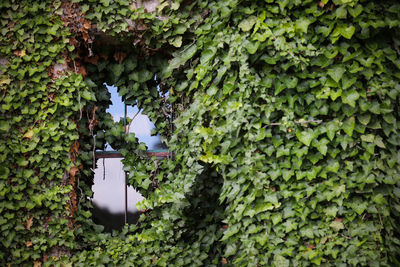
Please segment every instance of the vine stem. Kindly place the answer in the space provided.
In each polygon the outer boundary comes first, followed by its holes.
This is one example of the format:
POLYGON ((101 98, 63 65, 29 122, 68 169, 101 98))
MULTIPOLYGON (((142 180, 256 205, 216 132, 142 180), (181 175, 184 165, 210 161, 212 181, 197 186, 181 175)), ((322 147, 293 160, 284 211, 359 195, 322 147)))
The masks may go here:
POLYGON ((137 110, 139 111, 133 116, 131 121, 129 123, 127 129, 127 133, 131 132, 130 131, 130 127, 133 121, 139 114, 141 110, 137 110))
MULTIPOLYGON (((79 122, 82 118, 82 114, 81 99, 80 90, 78 90, 78 101, 80 113, 80 115, 79 122)), ((75 60, 73 60, 74 68, 75 73, 77 73, 77 69, 76 65, 75 60)))
POLYGON ((105 180, 105 158, 103 158, 103 180, 105 180))
POLYGON ((96 161, 95 155, 96 143, 96 136, 93 135, 93 143, 94 141, 93 146, 93 151, 92 149, 93 158, 93 163, 92 161, 93 165, 92 167, 94 172, 95 169, 95 165, 96 161))
MULTIPOLYGON (((320 123, 323 121, 321 120, 310 120, 306 121, 296 121, 293 123, 300 124, 316 123, 320 123)), ((264 125, 263 128, 265 128, 269 126, 278 126, 283 124, 281 123, 269 123, 271 124, 264 125)))

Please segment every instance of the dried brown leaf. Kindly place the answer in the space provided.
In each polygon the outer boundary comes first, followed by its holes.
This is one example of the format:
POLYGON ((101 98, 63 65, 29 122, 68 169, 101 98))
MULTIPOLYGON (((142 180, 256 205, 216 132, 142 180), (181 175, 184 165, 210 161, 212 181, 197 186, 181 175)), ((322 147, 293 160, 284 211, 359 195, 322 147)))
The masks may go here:
POLYGON ((73 166, 69 171, 69 172, 71 178, 75 178, 76 173, 80 171, 79 170, 77 167, 73 166))
POLYGON ((16 56, 21 57, 22 57, 26 55, 26 50, 16 50, 13 52, 16 56))
POLYGON ((56 95, 53 91, 53 93, 50 93, 47 95, 49 100, 52 102, 54 102, 56 97, 56 95))
POLYGON ((31 227, 33 223, 33 215, 30 215, 25 223, 26 229, 29 230, 30 230, 31 227))
POLYGON ((85 57, 84 60, 85 62, 90 63, 94 65, 97 65, 99 57, 96 55, 95 56, 89 57, 85 57))
POLYGON ((31 129, 29 129, 23 136, 23 138, 30 139, 28 140, 32 139, 32 138, 34 134, 33 130, 31 129))
POLYGON ((307 247, 307 248, 312 250, 313 249, 316 247, 312 244, 309 244, 307 247))
POLYGON ((85 21, 83 24, 83 27, 86 29, 90 29, 91 27, 91 25, 89 21, 85 21))
POLYGON ((335 220, 337 222, 343 222, 343 219, 336 217, 335 220))
POLYGON ((118 51, 119 52, 114 53, 114 58, 120 65, 123 62, 127 55, 126 53, 118 51))
POLYGON ((79 66, 77 73, 83 75, 81 76, 86 77, 87 76, 87 72, 85 67, 83 66, 79 66))
POLYGON ((79 149, 79 142, 77 141, 75 141, 72 145, 70 149, 70 152, 73 153, 78 153, 79 149))

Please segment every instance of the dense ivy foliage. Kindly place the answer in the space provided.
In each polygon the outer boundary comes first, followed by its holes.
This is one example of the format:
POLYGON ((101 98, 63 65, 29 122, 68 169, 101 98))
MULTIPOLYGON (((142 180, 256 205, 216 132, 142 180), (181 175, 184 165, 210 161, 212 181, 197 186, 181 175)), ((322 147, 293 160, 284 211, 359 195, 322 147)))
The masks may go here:
POLYGON ((398 131, 400 80, 400 5, 396 1, 330 0, 238 1, 161 1, 156 5, 126 1, 99 0, 35 1, 1 1, 0 70, 1 109, 0 126, 1 141, 0 190, 0 260, 2 264, 39 266, 57 264, 94 265, 231 266, 400 266, 399 214, 400 210, 400 140, 398 131), (128 179, 146 198, 140 205, 143 212, 138 224, 127 226, 120 233, 106 234, 91 222, 90 203, 94 150, 103 148, 106 142, 122 152, 125 171, 129 172, 128 179), (145 155, 146 146, 138 142, 133 134, 124 134, 123 122, 115 123, 105 111, 111 101, 104 83, 115 84, 127 104, 139 106, 152 120, 173 154, 173 160, 149 158, 145 155))

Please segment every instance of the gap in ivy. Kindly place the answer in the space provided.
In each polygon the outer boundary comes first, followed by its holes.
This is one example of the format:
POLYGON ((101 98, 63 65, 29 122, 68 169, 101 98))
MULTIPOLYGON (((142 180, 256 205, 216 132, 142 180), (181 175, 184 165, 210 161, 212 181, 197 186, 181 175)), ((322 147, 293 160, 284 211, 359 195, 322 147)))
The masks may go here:
MULTIPOLYGON (((120 158, 99 159, 95 170, 94 181, 92 188, 94 194, 92 199, 93 209, 92 211, 93 219, 96 223, 105 226, 105 231, 120 230, 124 225, 125 201, 124 197, 125 177, 123 169, 123 165, 120 158)), ((145 143, 148 149, 152 150, 165 148, 159 135, 151 136, 151 130, 156 127, 150 120, 147 115, 142 114, 136 106, 134 107, 127 105, 127 117, 134 118, 129 129, 130 132, 134 132, 139 141, 145 143)), ((106 111, 110 113, 116 122, 124 118, 125 114, 125 107, 121 97, 118 93, 118 88, 114 86, 105 84, 111 96, 112 103, 106 111)), ((136 204, 145 198, 131 186, 128 186, 128 197, 127 218, 128 224, 136 223, 140 215, 140 211, 136 208, 136 204)), ((114 150, 111 146, 107 144, 105 150, 114 150)))
MULTIPOLYGON (((138 138, 139 142, 144 142, 149 150, 166 149, 165 145, 161 141, 160 135, 151 136, 151 133, 155 126, 151 121, 147 115, 143 114, 141 110, 139 111, 138 106, 133 106, 127 105, 127 117, 133 119, 129 128, 129 131, 135 133, 135 136, 138 138)), ((106 111, 111 114, 115 122, 117 122, 124 118, 124 104, 121 97, 118 93, 118 88, 112 85, 106 85, 106 86, 111 95, 111 99, 112 103, 106 111)), ((106 150, 113 150, 107 143, 106 150)))
MULTIPOLYGON (((155 132, 155 126, 151 121, 148 116, 138 109, 137 100, 132 97, 126 100, 126 94, 123 98, 119 93, 126 89, 128 83, 135 82, 131 79, 127 79, 128 75, 141 72, 141 67, 132 67, 143 59, 141 52, 135 49, 129 49, 132 40, 119 40, 98 35, 91 51, 94 53, 90 56, 84 47, 81 51, 81 58, 85 58, 87 65, 85 66, 89 74, 87 79, 97 86, 96 92, 96 101, 95 105, 99 107, 97 112, 98 120, 111 115, 114 122, 123 121, 125 113, 124 100, 127 104, 127 117, 133 120, 128 128, 130 133, 134 133, 139 142, 145 143, 148 150, 168 149, 162 142, 160 135, 151 136, 151 132, 155 132), (127 71, 127 64, 132 68, 127 71)), ((96 168, 94 173, 92 189, 93 195, 91 201, 93 206, 92 215, 94 222, 105 227, 104 231, 120 230, 124 226, 125 200, 125 175, 121 158, 101 158, 96 161, 96 168)), ((140 214, 135 206, 144 197, 132 187, 128 186, 127 222, 131 224, 136 223, 140 214)), ((154 97, 155 89, 161 97, 168 97, 168 93, 162 93, 156 76, 152 76, 153 80, 149 80, 151 93, 150 97, 154 97)), ((97 144, 97 151, 111 151, 116 150, 109 144, 104 144, 104 139, 97 144)), ((142 103, 142 105, 149 105, 149 103, 142 103)))
MULTIPOLYGON (((94 176, 94 183, 92 187, 93 195, 92 201, 93 207, 92 214, 94 222, 97 224, 103 225, 105 231, 110 232, 113 230, 121 230, 124 225, 125 207, 125 180, 125 174, 123 170, 123 165, 120 158, 109 158, 105 159, 99 159, 97 165, 94 176)), ((132 224, 136 223, 140 215, 140 211, 136 208, 136 204, 145 198, 131 186, 128 186, 127 192, 128 198, 127 220, 128 224, 132 224)))

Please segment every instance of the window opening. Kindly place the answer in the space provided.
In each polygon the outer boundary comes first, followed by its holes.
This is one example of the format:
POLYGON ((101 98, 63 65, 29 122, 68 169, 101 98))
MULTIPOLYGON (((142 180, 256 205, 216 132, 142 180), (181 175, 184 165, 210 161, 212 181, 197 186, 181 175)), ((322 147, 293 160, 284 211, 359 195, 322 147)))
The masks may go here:
MULTIPOLYGON (((141 110, 139 110, 137 106, 133 107, 126 104, 126 116, 130 118, 134 118, 129 128, 129 132, 133 132, 140 142, 144 142, 149 150, 154 150, 167 149, 162 143, 159 135, 151 136, 151 132, 155 127, 153 123, 150 120, 147 115, 143 114, 141 110)), ((112 104, 106 111, 110 113, 113 117, 114 121, 119 121, 124 118, 125 114, 124 110, 125 106, 122 100, 117 91, 117 87, 113 86, 105 85, 111 94, 111 98, 112 104)), ((108 146, 106 150, 110 151, 112 148, 108 146)))
MULTIPOLYGON (((136 223, 141 212, 136 208, 136 204, 145 198, 131 186, 127 186, 126 181, 126 174, 123 170, 123 165, 121 161, 122 156, 109 145, 106 145, 105 151, 96 151, 96 158, 101 158, 104 160, 99 160, 95 170, 94 181, 92 188, 94 194, 92 199, 93 209, 92 214, 95 222, 104 226, 106 231, 118 230, 122 228, 125 223, 136 223)), ((149 149, 147 153, 150 156, 164 157, 169 156, 169 152, 162 143, 159 135, 155 136, 151 136, 151 130, 156 127, 150 120, 147 115, 142 114, 137 107, 132 107, 124 104, 121 97, 118 94, 117 87, 105 84, 111 95, 111 101, 112 103, 106 111, 110 113, 115 121, 119 121, 127 117, 134 118, 129 128, 129 132, 134 132, 140 143, 144 142, 149 149)))
POLYGON ((140 211, 136 208, 136 204, 145 198, 131 186, 126 186, 125 181, 125 174, 123 170, 123 166, 120 158, 108 158, 98 161, 97 167, 95 171, 94 182, 92 189, 94 193, 92 201, 93 205, 93 218, 96 223, 104 226, 106 231, 119 230, 124 226, 125 222, 131 224, 136 223, 139 217, 140 211), (127 190, 126 194, 127 198, 127 204, 125 207, 125 189, 127 190), (105 168, 105 180, 104 177, 104 166, 105 168))

